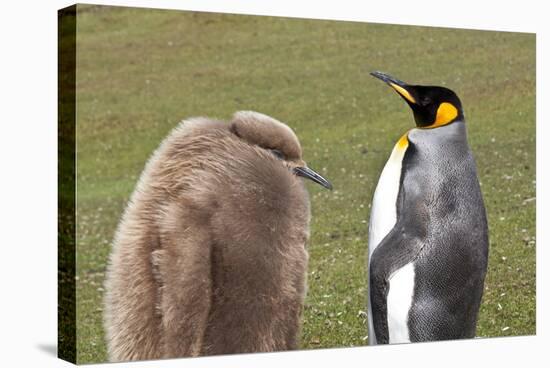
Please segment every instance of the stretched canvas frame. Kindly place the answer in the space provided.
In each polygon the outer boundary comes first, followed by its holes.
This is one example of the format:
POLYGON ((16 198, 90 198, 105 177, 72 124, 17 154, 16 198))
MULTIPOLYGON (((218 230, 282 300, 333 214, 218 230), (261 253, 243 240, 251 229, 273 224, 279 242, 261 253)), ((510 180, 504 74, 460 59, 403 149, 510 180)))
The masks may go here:
MULTIPOLYGON (((127 140, 120 151, 112 152, 108 141, 87 142, 91 121, 107 124, 104 115, 95 120, 88 112, 124 106, 124 101, 115 101, 111 106, 102 106, 102 89, 97 90, 97 102, 86 90, 94 80, 108 85, 108 79, 90 77, 85 73, 101 60, 88 59, 86 37, 91 37, 90 29, 79 29, 79 17, 105 16, 93 6, 76 5, 59 12, 59 356, 70 361, 87 363, 104 361, 101 319, 102 268, 113 233, 127 198, 146 159, 163 136, 180 120, 196 114, 229 116, 235 110, 245 107, 259 109, 304 123, 296 129, 299 135, 315 129, 323 133, 307 137, 305 148, 337 183, 349 178, 360 184, 348 190, 338 189, 332 194, 311 191, 313 205, 324 199, 333 208, 344 208, 359 213, 352 222, 336 216, 316 221, 315 206, 313 216, 309 301, 304 310, 303 348, 326 348, 364 345, 366 341, 365 314, 365 264, 366 224, 373 186, 393 142, 407 126, 409 117, 388 108, 392 95, 374 94, 367 76, 371 68, 396 68, 402 78, 458 86, 469 103, 465 108, 471 122, 470 139, 480 167, 481 183, 486 195, 492 239, 490 267, 485 295, 492 302, 483 304, 481 314, 487 332, 480 337, 533 334, 535 330, 535 238, 534 159, 535 37, 529 34, 437 29, 432 28, 276 18, 266 18, 281 35, 288 26, 304 31, 313 27, 335 37, 324 45, 292 39, 288 61, 307 60, 302 71, 288 78, 282 70, 278 75, 287 87, 283 93, 261 80, 248 79, 248 93, 231 96, 233 100, 222 99, 218 108, 208 110, 197 95, 187 94, 186 108, 175 108, 182 100, 174 97, 158 98, 160 113, 142 114, 156 133, 149 141, 139 129, 118 130, 127 140), (388 34, 403 28, 423 37, 424 51, 438 55, 449 46, 440 42, 453 33, 461 34, 462 43, 478 37, 478 49, 467 49, 446 69, 432 66, 421 71, 395 63, 396 58, 406 61, 416 56, 403 49, 368 49, 364 61, 350 58, 347 64, 330 64, 345 50, 356 49, 385 37, 398 42, 388 34), (105 206, 113 197, 106 194, 98 206, 91 206, 86 195, 103 197, 91 191, 90 173, 100 173, 105 166, 92 167, 85 155, 95 150, 105 157, 138 153, 128 166, 129 172, 120 187, 114 186, 118 203, 105 206), (522 50, 502 58, 502 69, 485 66, 494 54, 483 54, 484 39, 491 40, 494 50, 505 53, 511 46, 522 50), (377 106, 385 106, 386 119, 403 122, 399 129, 379 122, 369 125, 370 114, 377 106), (94 215, 105 212, 110 219, 104 238, 94 239, 94 215), (317 139, 330 147, 350 145, 353 149, 334 156, 313 148, 317 139), (353 71, 356 94, 348 94, 345 83, 348 70, 353 71), (495 130, 498 121, 508 121, 512 115, 519 125, 495 130), (148 146, 142 153, 131 142, 134 133, 148 146), (358 42, 350 29, 356 28, 365 31, 363 42, 358 42), (101 252, 89 251, 92 241, 101 240, 101 252), (315 81, 333 81, 333 93, 315 81), (324 46, 326 59, 313 58, 324 46), (387 67, 381 61, 383 54, 391 54, 387 67), (333 244, 353 244, 338 251, 333 244), (377 56, 377 62, 369 61, 370 52, 377 56), (284 101, 304 102, 289 107, 284 101), (471 69, 460 70, 461 61, 471 69), (509 153, 517 160, 507 161, 509 153), (330 267, 345 271, 332 272, 330 267), (499 101, 494 95, 506 97, 499 101), (330 287, 335 279, 337 287, 330 287)), ((272 42, 269 32, 243 30, 239 21, 258 17, 250 16, 118 8, 118 11, 169 17, 171 12, 212 25, 230 22, 232 31, 272 42)), ((224 64, 214 65, 188 70, 200 86, 211 75, 216 76, 221 90, 235 88, 234 79, 224 73, 224 64)), ((151 78, 142 80, 148 102, 154 100, 164 81, 151 78)), ((250 62, 251 74, 274 65, 250 62)), ((252 46, 236 38, 234 48, 246 50, 252 46)), ((150 77, 160 72, 161 57, 157 66, 153 62, 150 77)), ((163 47, 170 49, 178 44, 167 38, 163 47)), ((114 111, 116 123, 129 121, 114 111)), ((129 41, 128 50, 140 40, 129 41)), ((128 30, 138 26, 129 21, 128 30)), ((194 47, 209 47, 207 42, 194 47)), ((104 57, 106 48, 97 52, 104 57)))

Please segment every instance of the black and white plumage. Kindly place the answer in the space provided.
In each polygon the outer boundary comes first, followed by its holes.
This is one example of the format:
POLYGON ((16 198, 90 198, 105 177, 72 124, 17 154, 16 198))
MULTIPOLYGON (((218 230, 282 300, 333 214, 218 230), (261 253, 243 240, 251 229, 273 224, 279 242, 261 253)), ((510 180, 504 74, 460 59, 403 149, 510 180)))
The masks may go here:
POLYGON ((369 344, 399 343, 467 338, 474 337, 487 266, 488 250, 488 233, 485 209, 476 171, 476 165, 467 141, 465 122, 460 101, 454 92, 442 87, 412 86, 379 72, 372 74, 389 84, 412 107, 417 127, 409 131, 397 142, 382 173, 374 195, 369 228, 369 344))

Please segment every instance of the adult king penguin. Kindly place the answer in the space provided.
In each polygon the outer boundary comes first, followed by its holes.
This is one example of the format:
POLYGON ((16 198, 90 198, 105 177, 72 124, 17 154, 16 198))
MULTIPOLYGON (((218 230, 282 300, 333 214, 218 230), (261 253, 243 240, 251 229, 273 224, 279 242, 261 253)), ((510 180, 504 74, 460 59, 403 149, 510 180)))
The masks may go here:
POLYGON ((482 296, 488 256, 488 233, 486 215, 473 157, 467 142, 465 120, 460 100, 454 92, 444 87, 410 85, 381 72, 372 72, 373 76, 385 82, 403 98, 413 111, 416 127, 408 131, 398 140, 382 172, 374 195, 369 226, 369 344, 400 343, 468 338, 474 337, 478 312, 482 296))
POLYGON ((190 119, 182 123, 167 137, 148 162, 117 230, 106 278, 105 325, 110 361, 121 361, 182 357, 204 355, 276 351, 296 348, 306 284, 310 211, 308 195, 301 178, 308 178, 330 190, 331 184, 305 164, 298 138, 288 126, 266 115, 244 111, 236 113, 230 122, 201 118, 190 119))

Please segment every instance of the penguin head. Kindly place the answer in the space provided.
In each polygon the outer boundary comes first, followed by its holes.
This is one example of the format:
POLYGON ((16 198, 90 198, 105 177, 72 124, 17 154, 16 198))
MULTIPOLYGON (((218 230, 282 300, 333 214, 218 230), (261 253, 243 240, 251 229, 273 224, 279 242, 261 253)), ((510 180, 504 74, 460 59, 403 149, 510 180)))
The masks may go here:
POLYGON ((230 129, 232 133, 249 144, 254 146, 259 147, 267 153, 266 157, 282 161, 283 164, 288 167, 293 174, 313 181, 328 189, 332 189, 331 183, 319 174, 307 166, 305 162, 302 158, 302 150, 298 139, 294 132, 286 125, 266 115, 252 111, 240 111, 235 113, 232 120, 230 129))
POLYGON ((412 109, 417 127, 424 128, 433 128, 445 125, 464 118, 461 101, 453 91, 445 87, 433 86, 410 85, 384 73, 376 71, 370 74, 385 82, 397 92, 407 103, 412 109))

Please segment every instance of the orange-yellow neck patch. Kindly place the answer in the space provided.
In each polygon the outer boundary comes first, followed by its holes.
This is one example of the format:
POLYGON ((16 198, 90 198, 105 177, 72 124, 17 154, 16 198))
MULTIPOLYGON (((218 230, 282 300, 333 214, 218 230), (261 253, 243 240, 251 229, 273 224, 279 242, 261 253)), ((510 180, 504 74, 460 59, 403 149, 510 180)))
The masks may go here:
POLYGON ((408 138, 408 132, 407 132, 400 138, 396 144, 396 147, 400 150, 405 150, 408 146, 409 143, 408 138))
POLYGON ((427 127, 430 128, 445 125, 449 123, 455 119, 458 115, 458 111, 456 107, 450 103, 446 102, 442 102, 439 107, 436 114, 436 118, 433 124, 427 127))
POLYGON ((402 87, 396 84, 389 82, 390 86, 395 90, 402 96, 407 100, 412 103, 416 103, 416 101, 408 91, 402 87))

